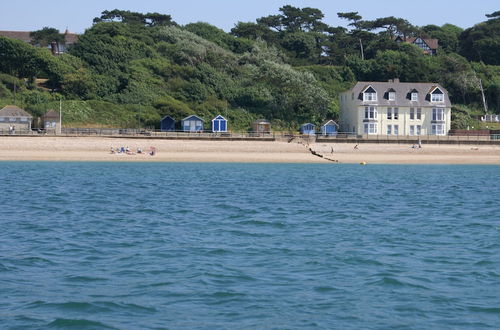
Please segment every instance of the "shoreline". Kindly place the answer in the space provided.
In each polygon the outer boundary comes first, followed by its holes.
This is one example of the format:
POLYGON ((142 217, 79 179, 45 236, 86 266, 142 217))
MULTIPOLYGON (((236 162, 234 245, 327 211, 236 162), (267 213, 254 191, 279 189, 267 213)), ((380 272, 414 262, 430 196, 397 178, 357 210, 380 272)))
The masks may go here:
POLYGON ((379 144, 363 143, 358 145, 358 149, 354 149, 354 143, 312 143, 306 146, 300 141, 287 142, 269 141, 212 141, 172 140, 96 137, 0 137, 0 161, 69 161, 104 162, 220 162, 243 163, 314 163, 335 164, 339 163, 356 164, 362 163, 373 164, 480 164, 500 165, 500 145, 442 145, 424 144, 421 149, 404 144, 379 144), (140 147, 145 153, 141 154, 110 154, 110 148, 120 148, 121 146, 128 147, 133 151, 140 147), (158 152, 153 156, 146 154, 152 145, 158 152), (324 158, 315 156, 309 149, 324 158))

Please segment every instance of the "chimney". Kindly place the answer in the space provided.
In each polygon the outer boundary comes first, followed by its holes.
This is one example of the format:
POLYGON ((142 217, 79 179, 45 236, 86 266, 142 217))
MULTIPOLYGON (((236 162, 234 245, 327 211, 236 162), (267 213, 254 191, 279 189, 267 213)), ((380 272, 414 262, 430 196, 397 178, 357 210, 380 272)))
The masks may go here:
POLYGON ((394 78, 393 81, 395 83, 399 83, 400 82, 399 78, 394 78))
POLYGON ((51 44, 51 49, 52 55, 57 55, 59 54, 58 45, 56 41, 52 41, 51 44))
POLYGON ((389 83, 393 83, 393 80, 391 79, 388 80, 389 83))

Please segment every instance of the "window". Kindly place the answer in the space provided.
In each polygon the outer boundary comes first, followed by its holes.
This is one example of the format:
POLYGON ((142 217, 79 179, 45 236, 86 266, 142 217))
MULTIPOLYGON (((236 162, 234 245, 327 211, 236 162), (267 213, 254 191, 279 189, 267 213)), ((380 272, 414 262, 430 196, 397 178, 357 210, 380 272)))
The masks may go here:
POLYGON ((365 123, 364 126, 364 133, 367 134, 377 134, 377 123, 365 123))
POLYGON ((27 118, 23 117, 19 119, 21 120, 19 121, 23 122, 27 122, 29 120, 27 118))
POLYGON ((17 118, 13 117, 10 117, 9 120, 11 122, 16 122, 17 118))
POLYGON ((416 125, 416 135, 421 135, 421 125, 416 125))
POLYGON ((362 100, 367 101, 376 101, 377 99, 376 93, 372 92, 365 92, 364 95, 364 99, 362 100))
POLYGON ((411 95, 411 101, 418 101, 418 93, 416 92, 412 92, 411 95))
POLYGON ((414 120, 415 114, 415 110, 414 108, 410 108, 410 120, 414 120))
POLYGON ((375 107, 373 106, 366 106, 365 109, 365 119, 377 119, 377 111, 375 107))
POLYGON ((389 92, 388 95, 388 100, 393 101, 395 100, 396 94, 395 92, 389 92))
POLYGON ((414 125, 410 125, 409 128, 409 135, 411 136, 415 135, 415 127, 414 125))
POLYGON ((387 118, 388 120, 392 119, 392 108, 387 108, 387 118))
POLYGON ((399 133, 399 125, 393 125, 394 135, 398 135, 399 133))
POLYGON ((391 135, 392 133, 392 126, 391 125, 387 125, 387 135, 391 135))
POLYGON ((398 120, 398 108, 394 108, 393 111, 394 115, 394 119, 397 120, 398 120))
POLYGON ((0 117, 0 121, 5 121, 5 117, 0 117))
POLYGON ((445 134, 444 129, 444 125, 442 124, 433 124, 432 127, 432 135, 443 135, 445 134))
POLYGON ((444 121, 444 109, 442 108, 433 108, 432 116, 432 120, 435 121, 444 121))
POLYGON ((421 120, 421 108, 417 108, 416 114, 416 118, 417 120, 421 120))
POLYGON ((431 94, 431 102, 444 102, 444 95, 442 94, 431 94))

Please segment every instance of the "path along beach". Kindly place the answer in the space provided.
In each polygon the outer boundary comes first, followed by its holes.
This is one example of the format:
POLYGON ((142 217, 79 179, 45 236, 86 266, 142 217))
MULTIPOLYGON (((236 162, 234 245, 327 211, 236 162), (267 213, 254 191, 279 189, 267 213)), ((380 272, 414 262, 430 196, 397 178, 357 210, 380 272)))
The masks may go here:
POLYGON ((266 162, 277 163, 333 163, 323 158, 313 155, 309 148, 318 154, 341 163, 394 164, 500 164, 500 145, 448 145, 424 144, 422 148, 413 148, 408 144, 359 144, 358 149, 354 148, 355 144, 343 143, 312 143, 308 147, 301 143, 294 141, 290 143, 274 141, 220 141, 176 140, 93 137, 31 137, 5 136, 0 138, 0 161, 112 161, 133 162, 137 161, 172 162, 225 162, 262 163, 266 162), (127 147, 134 152, 139 148, 146 152, 141 154, 111 154, 110 147, 117 148, 127 147), (152 145, 158 151, 151 157, 147 152, 152 145))

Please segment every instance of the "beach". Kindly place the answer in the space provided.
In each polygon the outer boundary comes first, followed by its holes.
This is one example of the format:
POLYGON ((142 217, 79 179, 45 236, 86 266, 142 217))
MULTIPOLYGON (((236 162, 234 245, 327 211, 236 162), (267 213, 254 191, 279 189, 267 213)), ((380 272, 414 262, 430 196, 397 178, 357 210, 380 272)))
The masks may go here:
POLYGON ((500 164, 500 145, 447 145, 425 144, 420 148, 412 148, 412 145, 402 144, 359 144, 357 150, 354 143, 313 143, 307 145, 300 141, 285 142, 275 141, 226 141, 172 140, 140 138, 76 137, 39 137, 1 136, 0 141, 0 161, 82 161, 161 162, 232 162, 255 163, 354 163, 381 164, 500 164), (128 147, 132 154, 114 153, 110 152, 111 147, 115 148, 128 147), (152 146, 156 151, 154 156, 147 154, 152 146), (309 148, 316 153, 325 157, 313 156, 309 148), (137 148, 143 149, 143 153, 137 154, 137 148))

